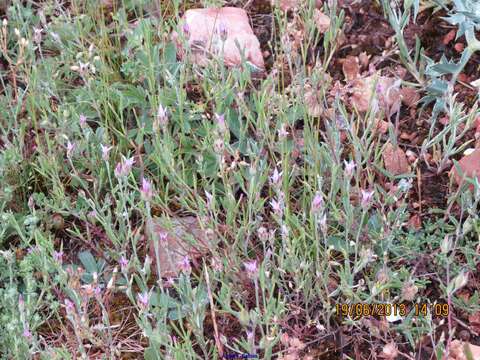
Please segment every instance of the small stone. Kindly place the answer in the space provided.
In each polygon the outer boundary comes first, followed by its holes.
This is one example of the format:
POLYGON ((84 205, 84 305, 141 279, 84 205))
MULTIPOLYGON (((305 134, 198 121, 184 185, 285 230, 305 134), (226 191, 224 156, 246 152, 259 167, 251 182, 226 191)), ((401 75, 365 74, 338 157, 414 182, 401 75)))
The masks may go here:
POLYGON ((331 22, 330 18, 319 10, 315 8, 314 13, 314 19, 316 26, 318 30, 321 34, 325 33, 330 28, 330 24, 331 22))

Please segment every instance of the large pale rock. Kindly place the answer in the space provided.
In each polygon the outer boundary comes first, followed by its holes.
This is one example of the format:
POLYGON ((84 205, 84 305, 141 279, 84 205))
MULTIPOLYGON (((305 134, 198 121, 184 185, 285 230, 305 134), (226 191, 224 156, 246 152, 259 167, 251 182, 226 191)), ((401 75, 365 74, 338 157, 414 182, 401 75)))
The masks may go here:
MULTIPOLYGON (((469 155, 463 157, 458 163, 459 166, 465 178, 471 178, 475 177, 480 178, 480 149, 476 149, 469 155)), ((457 171, 455 167, 453 167, 452 170, 456 182, 460 185, 462 181, 462 177, 457 171)))
POLYGON ((160 263, 161 277, 172 277, 178 275, 185 263, 185 259, 193 260, 200 257, 208 252, 208 237, 206 232, 200 226, 196 217, 168 218, 155 218, 147 224, 147 233, 150 245, 149 254, 153 261, 153 269, 155 273, 157 269, 156 264, 155 243, 158 243, 158 256, 160 263))
MULTIPOLYGON (((221 56, 223 51, 224 62, 229 66, 239 66, 242 62, 242 52, 244 53, 245 59, 254 65, 259 71, 263 71, 265 67, 259 41, 255 35, 250 25, 248 16, 245 10, 239 8, 229 7, 222 8, 192 9, 186 11, 183 17, 183 22, 186 24, 189 31, 188 38, 188 43, 194 56, 193 61, 201 65, 205 65, 211 56, 221 56)), ((174 34, 174 38, 178 38, 178 34, 174 34)))

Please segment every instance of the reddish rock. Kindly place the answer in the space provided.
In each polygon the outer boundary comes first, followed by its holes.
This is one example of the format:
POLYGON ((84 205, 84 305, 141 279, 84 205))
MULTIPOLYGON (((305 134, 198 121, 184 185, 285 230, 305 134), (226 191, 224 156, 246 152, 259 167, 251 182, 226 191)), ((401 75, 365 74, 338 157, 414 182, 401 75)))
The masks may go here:
MULTIPOLYGON (((265 67, 263 58, 259 42, 250 25, 246 11, 240 8, 228 7, 222 8, 192 9, 186 11, 182 19, 188 30, 188 44, 192 50, 194 62, 201 65, 206 65, 212 56, 223 56, 226 65, 231 66, 239 66, 242 62, 242 50, 244 53, 245 59, 257 67, 259 71, 263 71, 265 67)), ((173 38, 178 41, 178 34, 174 33, 173 38)))
MULTIPOLYGON (((458 163, 458 165, 462 172, 463 177, 468 178, 473 178, 475 177, 480 178, 480 149, 475 149, 471 154, 463 157, 458 163)), ((453 175, 457 184, 461 185, 462 181, 462 177, 457 171, 455 165, 452 169, 453 175)))

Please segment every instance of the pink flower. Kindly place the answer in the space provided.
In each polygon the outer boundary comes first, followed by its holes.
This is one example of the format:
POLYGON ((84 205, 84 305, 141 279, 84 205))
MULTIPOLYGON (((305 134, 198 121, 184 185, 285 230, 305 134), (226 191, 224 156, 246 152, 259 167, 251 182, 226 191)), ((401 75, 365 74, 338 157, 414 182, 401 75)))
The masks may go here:
POLYGON ((32 338, 32 334, 28 327, 25 327, 22 334, 27 340, 30 340, 32 338))
POLYGON ((287 138, 288 134, 289 134, 287 130, 286 131, 286 126, 287 125, 283 124, 282 125, 279 131, 278 130, 278 135, 280 139, 283 139, 287 138))
POLYGON ((162 243, 165 243, 167 241, 168 237, 168 233, 165 231, 163 231, 159 233, 159 238, 162 243))
POLYGON ((188 24, 186 23, 184 23, 182 29, 184 35, 186 39, 189 39, 191 33, 190 32, 190 28, 188 24))
POLYGON ((123 271, 124 273, 127 268, 129 262, 128 261, 125 256, 122 255, 120 259, 119 258, 119 262, 121 269, 122 273, 123 271))
POLYGON ((281 199, 277 200, 274 199, 270 201, 270 204, 274 213, 275 214, 280 217, 284 216, 283 215, 283 209, 284 205, 282 200, 281 199))
POLYGON ((225 116, 222 114, 216 114, 214 115, 217 122, 217 124, 219 131, 221 134, 225 134, 227 129, 226 123, 225 120, 225 116))
POLYGON ((348 161, 344 160, 345 168, 345 176, 348 177, 352 176, 353 174, 353 172, 356 166, 353 160, 348 161))
POLYGON ((248 261, 243 263, 243 264, 248 275, 252 278, 256 277, 258 274, 258 268, 257 261, 255 260, 251 261, 248 261))
POLYGON ((361 190, 362 197, 361 201, 361 205, 363 208, 367 208, 372 200, 373 199, 374 191, 361 190))
POLYGON ((75 148, 75 144, 70 142, 71 141, 68 141, 66 146, 67 152, 67 157, 69 157, 70 158, 75 148))
POLYGON ((64 302, 66 309, 67 312, 73 312, 75 308, 74 304, 71 300, 67 299, 65 299, 64 302))
POLYGON ((167 108, 163 107, 162 104, 160 104, 157 111, 156 122, 154 122, 154 128, 155 132, 159 127, 163 128, 167 126, 168 122, 168 112, 167 108))
POLYGON ((87 119, 85 115, 81 114, 79 117, 79 121, 80 125, 81 128, 85 128, 87 125, 87 119))
POLYGON ((281 182, 282 178, 282 172, 279 172, 277 168, 275 168, 272 175, 271 174, 270 180, 272 185, 277 185, 281 182))
POLYGON ((114 147, 110 146, 106 146, 102 144, 100 145, 102 153, 102 158, 104 161, 108 161, 109 159, 109 154, 110 150, 114 147))
POLYGON ((137 295, 138 303, 139 301, 140 306, 145 308, 148 307, 149 301, 149 294, 146 292, 145 292, 137 295))
POLYGON ((181 271, 186 272, 184 273, 188 273, 191 271, 190 260, 188 256, 186 256, 182 258, 182 259, 178 264, 179 267, 181 271))
POLYGON ((63 255, 64 255, 63 251, 58 252, 56 251, 53 252, 53 257, 55 261, 61 264, 63 261, 63 255))
POLYGON ((146 201, 150 201, 152 199, 153 195, 153 190, 151 182, 149 181, 145 178, 143 178, 142 181, 142 186, 140 190, 142 198, 146 201))
POLYGON ((114 172, 116 177, 127 177, 129 174, 135 161, 133 157, 128 159, 127 160, 124 156, 122 160, 122 161, 118 163, 116 167, 114 172))
POLYGON ((311 211, 315 214, 317 214, 321 212, 324 206, 324 200, 322 194, 319 192, 317 192, 314 197, 311 204, 311 211))

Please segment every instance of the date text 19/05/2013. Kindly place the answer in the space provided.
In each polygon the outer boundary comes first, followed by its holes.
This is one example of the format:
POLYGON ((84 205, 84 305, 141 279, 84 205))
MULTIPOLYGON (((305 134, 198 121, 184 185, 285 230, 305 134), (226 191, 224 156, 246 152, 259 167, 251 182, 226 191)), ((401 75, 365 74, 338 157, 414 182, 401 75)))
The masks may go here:
POLYGON ((361 303, 346 304, 336 303, 336 315, 339 316, 360 317, 373 316, 407 316, 412 310, 415 316, 426 316, 430 313, 436 317, 447 317, 449 313, 449 304, 445 303, 437 303, 433 304, 421 303, 417 303, 410 305, 399 303, 401 304, 394 304, 377 303, 373 304, 361 303))

